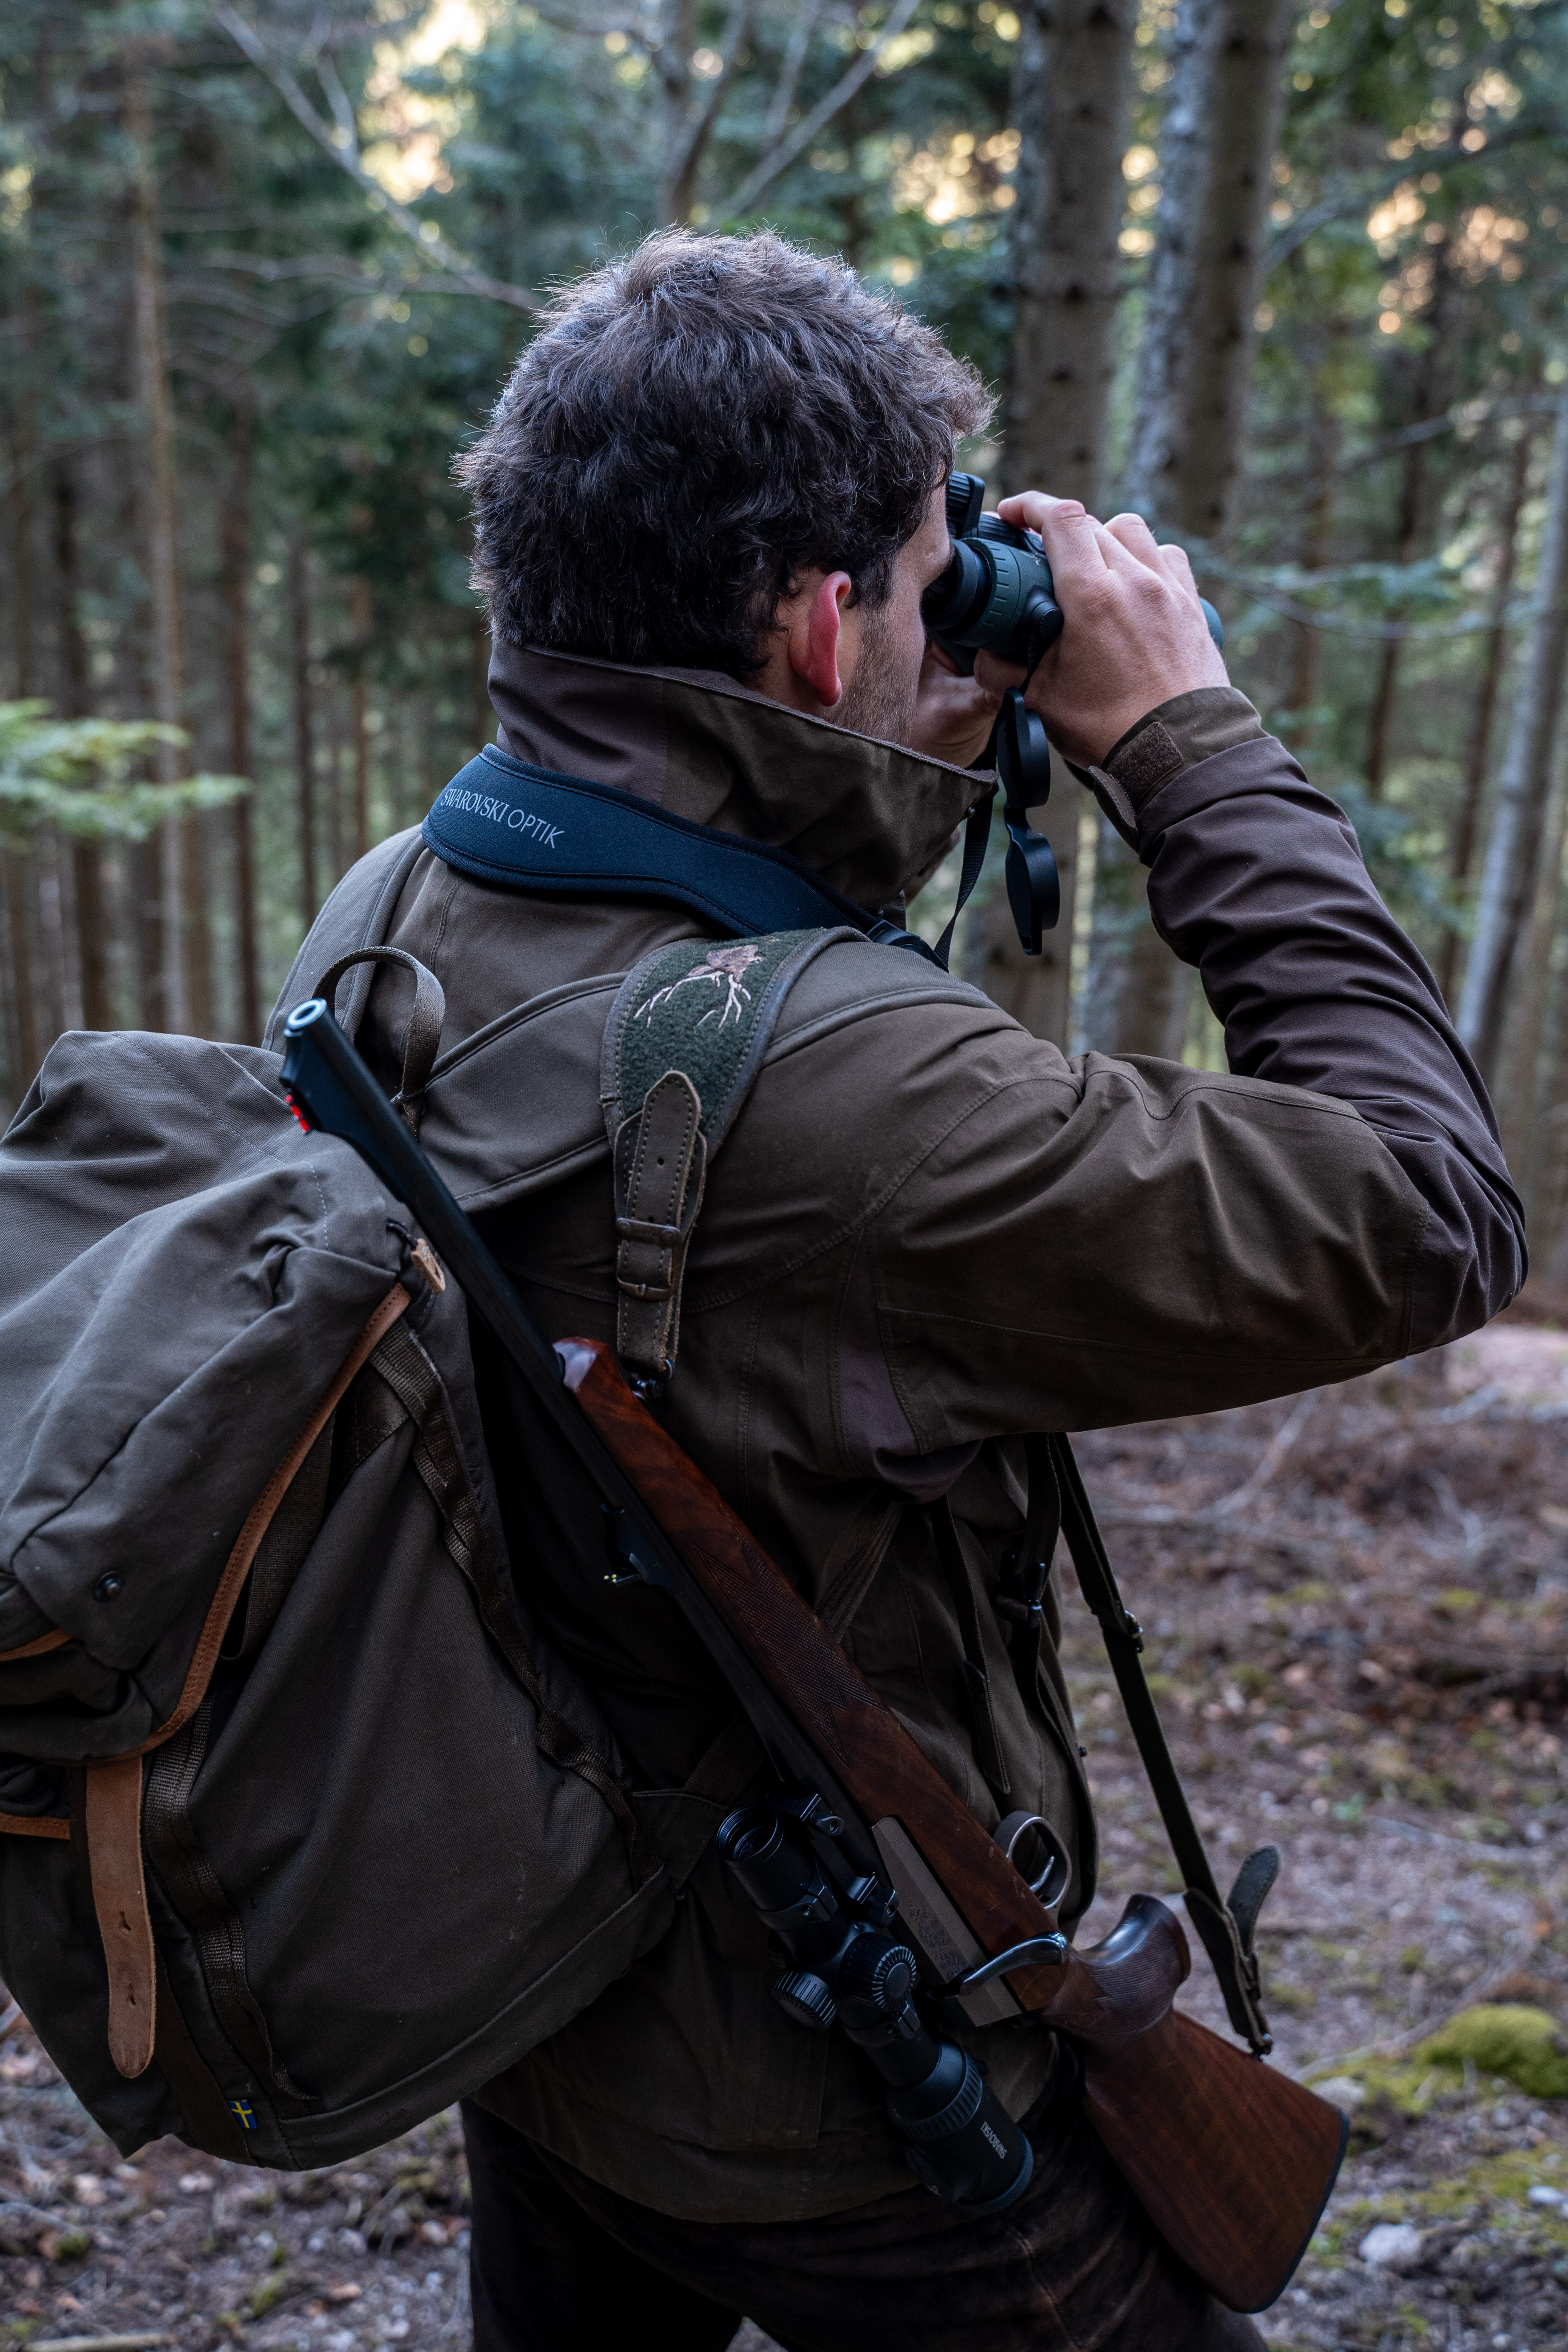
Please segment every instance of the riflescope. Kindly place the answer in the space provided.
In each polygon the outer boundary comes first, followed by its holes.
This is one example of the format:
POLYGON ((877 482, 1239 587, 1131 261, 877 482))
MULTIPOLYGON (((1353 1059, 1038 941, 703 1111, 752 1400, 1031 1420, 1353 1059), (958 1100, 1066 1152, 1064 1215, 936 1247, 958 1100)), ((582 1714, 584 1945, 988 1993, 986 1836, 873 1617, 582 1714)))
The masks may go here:
POLYGON ((1027 2138, 990 2090, 976 2062, 956 2043, 931 2031, 915 2003, 918 1965, 914 1952, 885 1932, 892 1897, 872 1905, 878 1922, 856 1917, 837 1895, 800 1824, 763 1805, 731 1811, 718 1830, 717 1849, 755 1906, 790 1966, 773 1987, 773 1999, 797 2023, 825 2032, 836 2022, 870 2059, 888 2085, 886 2103, 912 2170, 931 2193, 976 2217, 1005 2209, 1023 2194, 1033 2173, 1033 2152, 1027 2138))

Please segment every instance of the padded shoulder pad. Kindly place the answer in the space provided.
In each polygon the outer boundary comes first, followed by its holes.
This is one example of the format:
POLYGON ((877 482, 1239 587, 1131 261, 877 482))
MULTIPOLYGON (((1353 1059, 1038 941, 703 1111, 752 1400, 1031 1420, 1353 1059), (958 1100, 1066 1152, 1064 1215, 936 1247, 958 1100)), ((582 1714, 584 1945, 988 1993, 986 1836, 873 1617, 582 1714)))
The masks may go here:
POLYGON ((710 1158, 725 1137, 761 1066, 786 994, 805 967, 829 944, 859 939, 852 930, 837 929, 785 931, 718 942, 685 941, 656 950, 633 968, 617 994, 605 1028, 601 1069, 601 1094, 611 1148, 627 1119, 639 1115, 651 1088, 667 1074, 678 1070, 689 1080, 700 1106, 700 1124, 710 1158))
POLYGON ((635 966, 617 992, 604 1035, 600 1091, 612 1152, 617 1239, 617 1356, 644 1397, 659 1394, 674 1370, 679 1347, 680 1300, 689 1244, 703 1196, 708 1162, 725 1137, 761 1066, 783 1003, 794 981, 828 944, 860 936, 847 929, 814 929, 712 942, 684 941, 656 950, 635 966))

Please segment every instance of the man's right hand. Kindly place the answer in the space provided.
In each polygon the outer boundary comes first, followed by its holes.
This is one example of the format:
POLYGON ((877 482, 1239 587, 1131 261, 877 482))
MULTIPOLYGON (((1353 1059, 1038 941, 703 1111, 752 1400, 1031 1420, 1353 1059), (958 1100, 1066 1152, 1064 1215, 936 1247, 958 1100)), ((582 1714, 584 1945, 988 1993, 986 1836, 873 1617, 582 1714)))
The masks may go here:
MULTIPOLYGON (((1039 532, 1066 623, 1062 634, 1036 667, 1026 698, 1042 718, 1051 740, 1074 762, 1093 767, 1151 710, 1186 691, 1230 683, 1223 656, 1209 635, 1188 557, 1181 548, 1159 543, 1142 517, 1123 513, 1102 524, 1076 502, 1030 491, 1000 501, 999 519, 1039 532)), ((984 651, 975 657, 975 678, 993 691, 1023 682, 1024 672, 984 651)))

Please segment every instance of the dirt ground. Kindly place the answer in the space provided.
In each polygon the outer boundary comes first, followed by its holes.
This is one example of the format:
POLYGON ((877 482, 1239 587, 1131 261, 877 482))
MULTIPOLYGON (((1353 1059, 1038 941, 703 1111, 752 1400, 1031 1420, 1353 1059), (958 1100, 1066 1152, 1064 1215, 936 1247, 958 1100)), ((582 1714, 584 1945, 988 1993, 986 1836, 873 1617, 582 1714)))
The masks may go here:
MULTIPOLYGON (((1349 1387, 1248 1410, 1084 1439, 1080 1454, 1131 1602, 1142 1621, 1168 1729, 1224 1883, 1253 1844, 1278 1843, 1286 1860, 1259 1932, 1279 2063, 1338 2080, 1357 2101, 1352 2157, 1306 2263, 1262 2329, 1289 2352, 1568 2350, 1568 2098, 1535 2097, 1468 2063, 1461 2080, 1400 2107, 1377 2075, 1457 2010, 1500 2000, 1568 2015, 1568 1334, 1507 1318, 1476 1339, 1349 1387)), ((354 2165, 303 2179, 226 2167, 165 2140, 121 2165, 18 2022, 0 2045, 0 2331, 36 2352, 61 2343, 339 2352, 381 2344, 458 2352, 468 2343, 464 2168, 455 2121, 444 2117, 354 2165)), ((1104 1832, 1103 1890, 1079 1941, 1104 1932, 1133 1889, 1168 1890, 1174 1880, 1092 1622, 1069 1593, 1068 1651, 1104 1832)), ((1221 2026, 1212 1982, 1200 1969, 1183 2003, 1221 2026)), ((748 2327, 733 2352, 768 2352, 767 2339, 748 2327)))

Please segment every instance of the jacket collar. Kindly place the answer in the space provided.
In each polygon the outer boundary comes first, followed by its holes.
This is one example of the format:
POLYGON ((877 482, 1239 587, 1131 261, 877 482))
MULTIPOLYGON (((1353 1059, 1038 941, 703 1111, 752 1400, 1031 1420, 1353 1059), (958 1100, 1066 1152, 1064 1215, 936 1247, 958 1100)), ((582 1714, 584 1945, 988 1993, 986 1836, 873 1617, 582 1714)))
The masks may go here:
POLYGON ((992 793, 991 775, 949 765, 782 707, 719 673, 629 667, 495 642, 488 686, 507 749, 524 761, 635 793, 683 818, 792 852, 842 894, 873 911, 896 901, 928 878, 971 806, 992 793))

